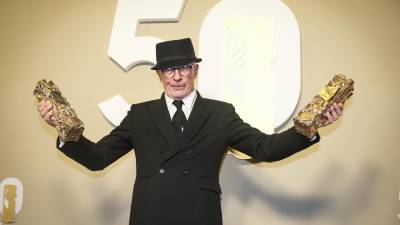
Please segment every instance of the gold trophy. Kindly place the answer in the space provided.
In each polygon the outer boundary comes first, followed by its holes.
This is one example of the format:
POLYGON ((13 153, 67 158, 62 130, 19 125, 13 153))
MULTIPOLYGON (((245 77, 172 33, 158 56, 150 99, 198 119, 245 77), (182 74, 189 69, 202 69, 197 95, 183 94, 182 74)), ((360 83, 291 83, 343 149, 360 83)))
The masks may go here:
POLYGON ((54 120, 50 124, 55 127, 61 140, 65 142, 72 141, 77 142, 82 133, 84 129, 84 126, 82 122, 77 116, 74 110, 70 106, 66 99, 62 96, 60 91, 56 85, 51 81, 48 82, 44 79, 38 82, 33 93, 36 97, 39 102, 43 100, 47 101, 48 99, 52 104, 52 108, 54 120))
POLYGON ((296 131, 310 138, 317 133, 317 129, 326 125, 326 121, 327 119, 324 115, 333 103, 340 103, 344 104, 347 99, 353 94, 354 88, 354 81, 351 79, 346 79, 345 75, 340 74, 334 76, 332 80, 321 90, 319 94, 314 97, 310 103, 306 105, 306 107, 302 109, 294 119, 294 124, 296 131))
MULTIPOLYGON (((16 194, 16 187, 17 186, 8 184, 4 186, 4 188, 3 206, 3 212, 1 218, 1 222, 6 223, 4 224, 15 223, 16 219, 15 217, 16 213, 15 211, 16 209, 16 200, 15 202, 16 194), (7 202, 7 207, 5 203, 5 202, 7 202)), ((3 193, 0 193, 1 194, 3 194, 3 193)))

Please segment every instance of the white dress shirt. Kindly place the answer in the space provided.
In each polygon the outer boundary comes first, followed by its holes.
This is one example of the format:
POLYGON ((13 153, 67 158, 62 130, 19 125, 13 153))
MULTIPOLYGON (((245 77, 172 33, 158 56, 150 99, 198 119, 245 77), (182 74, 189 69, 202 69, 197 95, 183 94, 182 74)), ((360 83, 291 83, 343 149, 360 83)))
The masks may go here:
MULTIPOLYGON (((193 108, 195 101, 197 97, 197 93, 196 90, 193 90, 190 94, 182 99, 181 100, 183 101, 182 110, 183 111, 185 115, 187 120, 188 120, 191 112, 193 108)), ((168 111, 169 111, 171 121, 174 115, 177 110, 176 106, 174 105, 173 104, 174 99, 171 98, 166 95, 165 94, 165 99, 168 111)))

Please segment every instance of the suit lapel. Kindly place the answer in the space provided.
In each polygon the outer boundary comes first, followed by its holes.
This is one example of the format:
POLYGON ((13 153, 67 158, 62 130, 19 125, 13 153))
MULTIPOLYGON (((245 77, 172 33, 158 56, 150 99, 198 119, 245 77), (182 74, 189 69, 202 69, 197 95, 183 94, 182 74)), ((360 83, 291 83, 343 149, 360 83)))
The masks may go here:
POLYGON ((197 91, 197 96, 196 101, 193 108, 187 124, 181 138, 179 139, 178 140, 176 148, 178 152, 181 148, 185 146, 199 131, 202 127, 208 116, 209 116, 208 109, 205 104, 203 99, 197 91))
MULTIPOLYGON (((172 150, 167 153, 164 159, 164 162, 171 158, 173 156, 178 152, 185 149, 187 143, 194 138, 194 137, 200 130, 203 126, 205 122, 206 122, 209 115, 209 111, 203 99, 197 91, 197 97, 191 113, 187 123, 182 134, 177 140, 175 146, 173 146, 172 150)), ((174 131, 171 128, 172 132, 174 131)))
POLYGON ((159 101, 152 105, 150 110, 152 114, 152 118, 153 118, 158 129, 161 134, 170 147, 174 146, 176 143, 177 139, 170 121, 171 121, 169 113, 167 108, 165 98, 163 93, 159 101))

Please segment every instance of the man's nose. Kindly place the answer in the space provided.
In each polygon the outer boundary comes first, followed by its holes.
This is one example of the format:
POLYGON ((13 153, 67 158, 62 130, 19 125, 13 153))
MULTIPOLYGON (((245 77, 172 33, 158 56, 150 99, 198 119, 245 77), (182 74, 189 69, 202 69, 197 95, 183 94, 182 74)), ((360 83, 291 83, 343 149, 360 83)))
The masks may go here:
POLYGON ((178 68, 175 68, 174 71, 173 79, 176 80, 180 80, 181 78, 181 76, 178 68))

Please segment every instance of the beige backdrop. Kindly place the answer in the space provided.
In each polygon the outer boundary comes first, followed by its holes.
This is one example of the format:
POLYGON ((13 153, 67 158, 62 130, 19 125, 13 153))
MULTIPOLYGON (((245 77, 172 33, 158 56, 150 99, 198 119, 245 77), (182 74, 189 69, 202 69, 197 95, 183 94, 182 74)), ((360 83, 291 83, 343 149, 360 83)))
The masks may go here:
MULTIPOLYGON (((399 224, 400 205, 399 196, 399 115, 400 13, 400 0, 373 1, 349 0, 330 1, 326 0, 284 0, 297 17, 301 33, 302 57, 302 91, 299 107, 304 106, 335 73, 345 73, 355 80, 355 95, 346 105, 344 117, 334 125, 320 131, 322 139, 319 144, 289 159, 273 164, 254 164, 227 156, 223 167, 221 182, 223 187, 222 204, 225 224, 232 225, 280 224, 364 224, 399 224)), ((161 85, 148 66, 139 66, 127 72, 122 71, 107 55, 107 51, 117 0, 51 0, 0 0, 0 81, 1 121, 0 179, 15 177, 21 180, 24 186, 24 205, 16 220, 18 225, 69 225, 73 224, 96 225, 127 224, 135 172, 135 158, 132 152, 102 173, 93 173, 60 154, 55 147, 56 132, 40 120, 32 93, 34 86, 39 79, 46 78, 56 82, 86 125, 85 135, 96 141, 113 128, 101 114, 97 106, 99 102, 120 93, 131 103, 158 98, 161 93, 161 85)), ((140 34, 172 39, 190 36, 197 48, 200 25, 207 12, 218 1, 214 0, 188 0, 180 23, 146 24, 140 26, 140 34)), ((291 126, 291 121, 284 128, 291 126)))

